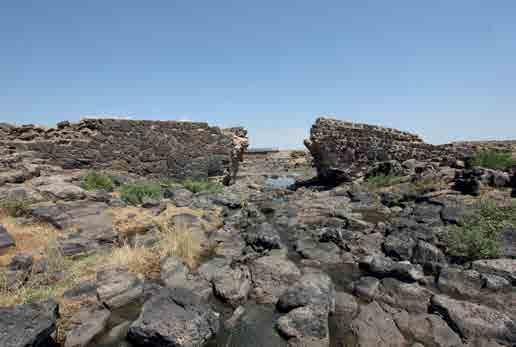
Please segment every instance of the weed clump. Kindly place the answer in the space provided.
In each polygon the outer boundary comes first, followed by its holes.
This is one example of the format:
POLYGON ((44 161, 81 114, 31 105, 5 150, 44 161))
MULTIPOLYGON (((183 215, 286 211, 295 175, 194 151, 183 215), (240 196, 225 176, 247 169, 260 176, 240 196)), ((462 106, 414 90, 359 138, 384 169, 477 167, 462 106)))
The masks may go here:
POLYGON ((448 230, 446 239, 447 247, 447 252, 451 255, 468 261, 480 259, 496 258, 500 256, 501 246, 500 234, 506 228, 512 226, 516 226, 516 205, 498 207, 495 202, 489 201, 482 201, 477 212, 464 218, 460 225, 452 226, 448 230))
POLYGON ((215 193, 221 192, 223 188, 221 184, 216 182, 212 182, 207 180, 186 180, 181 183, 184 188, 194 193, 204 192, 215 193))
POLYGON ((513 158, 511 152, 503 152, 492 150, 484 150, 476 153, 473 157, 468 160, 468 167, 473 167, 477 166, 491 169, 500 170, 507 170, 516 165, 516 159, 513 158))
POLYGON ((370 177, 366 179, 366 184, 371 188, 379 188, 392 186, 403 182, 404 178, 400 176, 392 175, 378 175, 374 176, 370 176, 370 177))
POLYGON ((28 200, 8 200, 0 202, 0 208, 7 216, 14 217, 22 217, 27 215, 29 207, 32 202, 28 200))
POLYGON ((145 183, 138 183, 128 184, 121 187, 120 192, 121 199, 125 202, 132 205, 139 205, 143 203, 146 199, 154 200, 158 200, 162 198, 162 189, 159 184, 153 183, 143 182, 145 183))
POLYGON ((115 183, 109 175, 102 173, 94 171, 89 171, 83 179, 82 187, 86 190, 91 191, 100 190, 104 190, 109 192, 113 191, 115 187, 115 183))

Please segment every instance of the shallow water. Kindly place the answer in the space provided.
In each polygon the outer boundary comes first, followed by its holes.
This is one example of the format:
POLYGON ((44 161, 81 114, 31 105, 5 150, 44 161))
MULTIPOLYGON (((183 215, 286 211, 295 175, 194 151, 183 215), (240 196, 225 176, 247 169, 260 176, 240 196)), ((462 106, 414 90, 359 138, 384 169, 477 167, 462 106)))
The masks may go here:
POLYGON ((261 305, 249 304, 245 306, 245 312, 237 325, 231 329, 227 329, 223 327, 215 339, 207 344, 206 347, 286 347, 287 343, 279 334, 274 326, 276 321, 281 316, 272 305, 261 305))
POLYGON ((295 178, 288 176, 278 176, 276 177, 270 177, 266 179, 265 183, 265 187, 269 189, 286 189, 295 184, 296 181, 295 178))
POLYGON ((135 302, 115 310, 113 310, 110 317, 105 331, 94 339, 87 347, 133 347, 126 339, 127 332, 131 323, 137 319, 140 313, 142 306, 141 302, 135 302))

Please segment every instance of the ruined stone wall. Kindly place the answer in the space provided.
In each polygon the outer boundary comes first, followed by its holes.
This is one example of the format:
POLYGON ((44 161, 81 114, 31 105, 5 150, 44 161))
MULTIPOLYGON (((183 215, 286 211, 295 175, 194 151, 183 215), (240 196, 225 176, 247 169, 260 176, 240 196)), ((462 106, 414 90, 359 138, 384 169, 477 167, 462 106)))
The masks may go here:
POLYGON ((14 152, 31 151, 47 162, 69 168, 81 168, 116 169, 152 177, 167 177, 179 179, 221 176, 226 184, 236 176, 238 165, 247 146, 247 133, 242 127, 222 130, 217 127, 211 127, 204 123, 199 123, 168 121, 145 121, 110 119, 87 119, 75 124, 60 122, 56 128, 45 128, 31 125, 16 127, 0 124, 0 147, 4 151, 14 152))
POLYGON ((402 162, 409 159, 441 161, 447 159, 454 158, 456 154, 441 146, 436 146, 424 143, 419 136, 394 129, 370 125, 353 123, 320 117, 312 127, 310 139, 305 140, 305 144, 311 153, 320 178, 328 180, 347 180, 358 173, 364 171, 370 165, 378 161, 395 160, 402 162))

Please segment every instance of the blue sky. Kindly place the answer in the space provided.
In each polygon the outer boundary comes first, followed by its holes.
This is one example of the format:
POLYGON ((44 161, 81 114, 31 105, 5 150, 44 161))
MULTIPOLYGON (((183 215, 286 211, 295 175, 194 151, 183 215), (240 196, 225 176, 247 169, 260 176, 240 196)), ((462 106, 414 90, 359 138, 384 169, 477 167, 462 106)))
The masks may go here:
POLYGON ((327 114, 346 120, 391 126, 419 133, 429 142, 440 143, 461 139, 516 138, 516 0, 437 0, 283 1, 208 0, 100 1, 27 0, 23 1, 3 1, 0 7, 0 121, 51 125, 63 119, 76 120, 89 115, 116 115, 142 119, 186 119, 224 126, 242 125, 249 129, 253 146, 299 147, 316 117, 327 114))

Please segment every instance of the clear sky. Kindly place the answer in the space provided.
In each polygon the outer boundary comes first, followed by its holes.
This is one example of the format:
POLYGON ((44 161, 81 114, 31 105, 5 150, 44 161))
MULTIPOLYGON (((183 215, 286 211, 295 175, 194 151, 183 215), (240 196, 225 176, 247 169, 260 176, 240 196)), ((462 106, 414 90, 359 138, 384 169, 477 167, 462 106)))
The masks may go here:
POLYGON ((512 0, 355 0, 310 1, 306 0, 216 0, 84 0, 26 0, 22 1, 2 1, 0 5, 0 121, 49 125, 65 119, 76 120, 89 115, 115 115, 141 119, 186 119, 224 126, 242 125, 249 129, 253 146, 299 147, 316 117, 327 113, 346 120, 391 126, 419 133, 429 142, 438 143, 462 139, 516 138, 516 1, 512 0))

